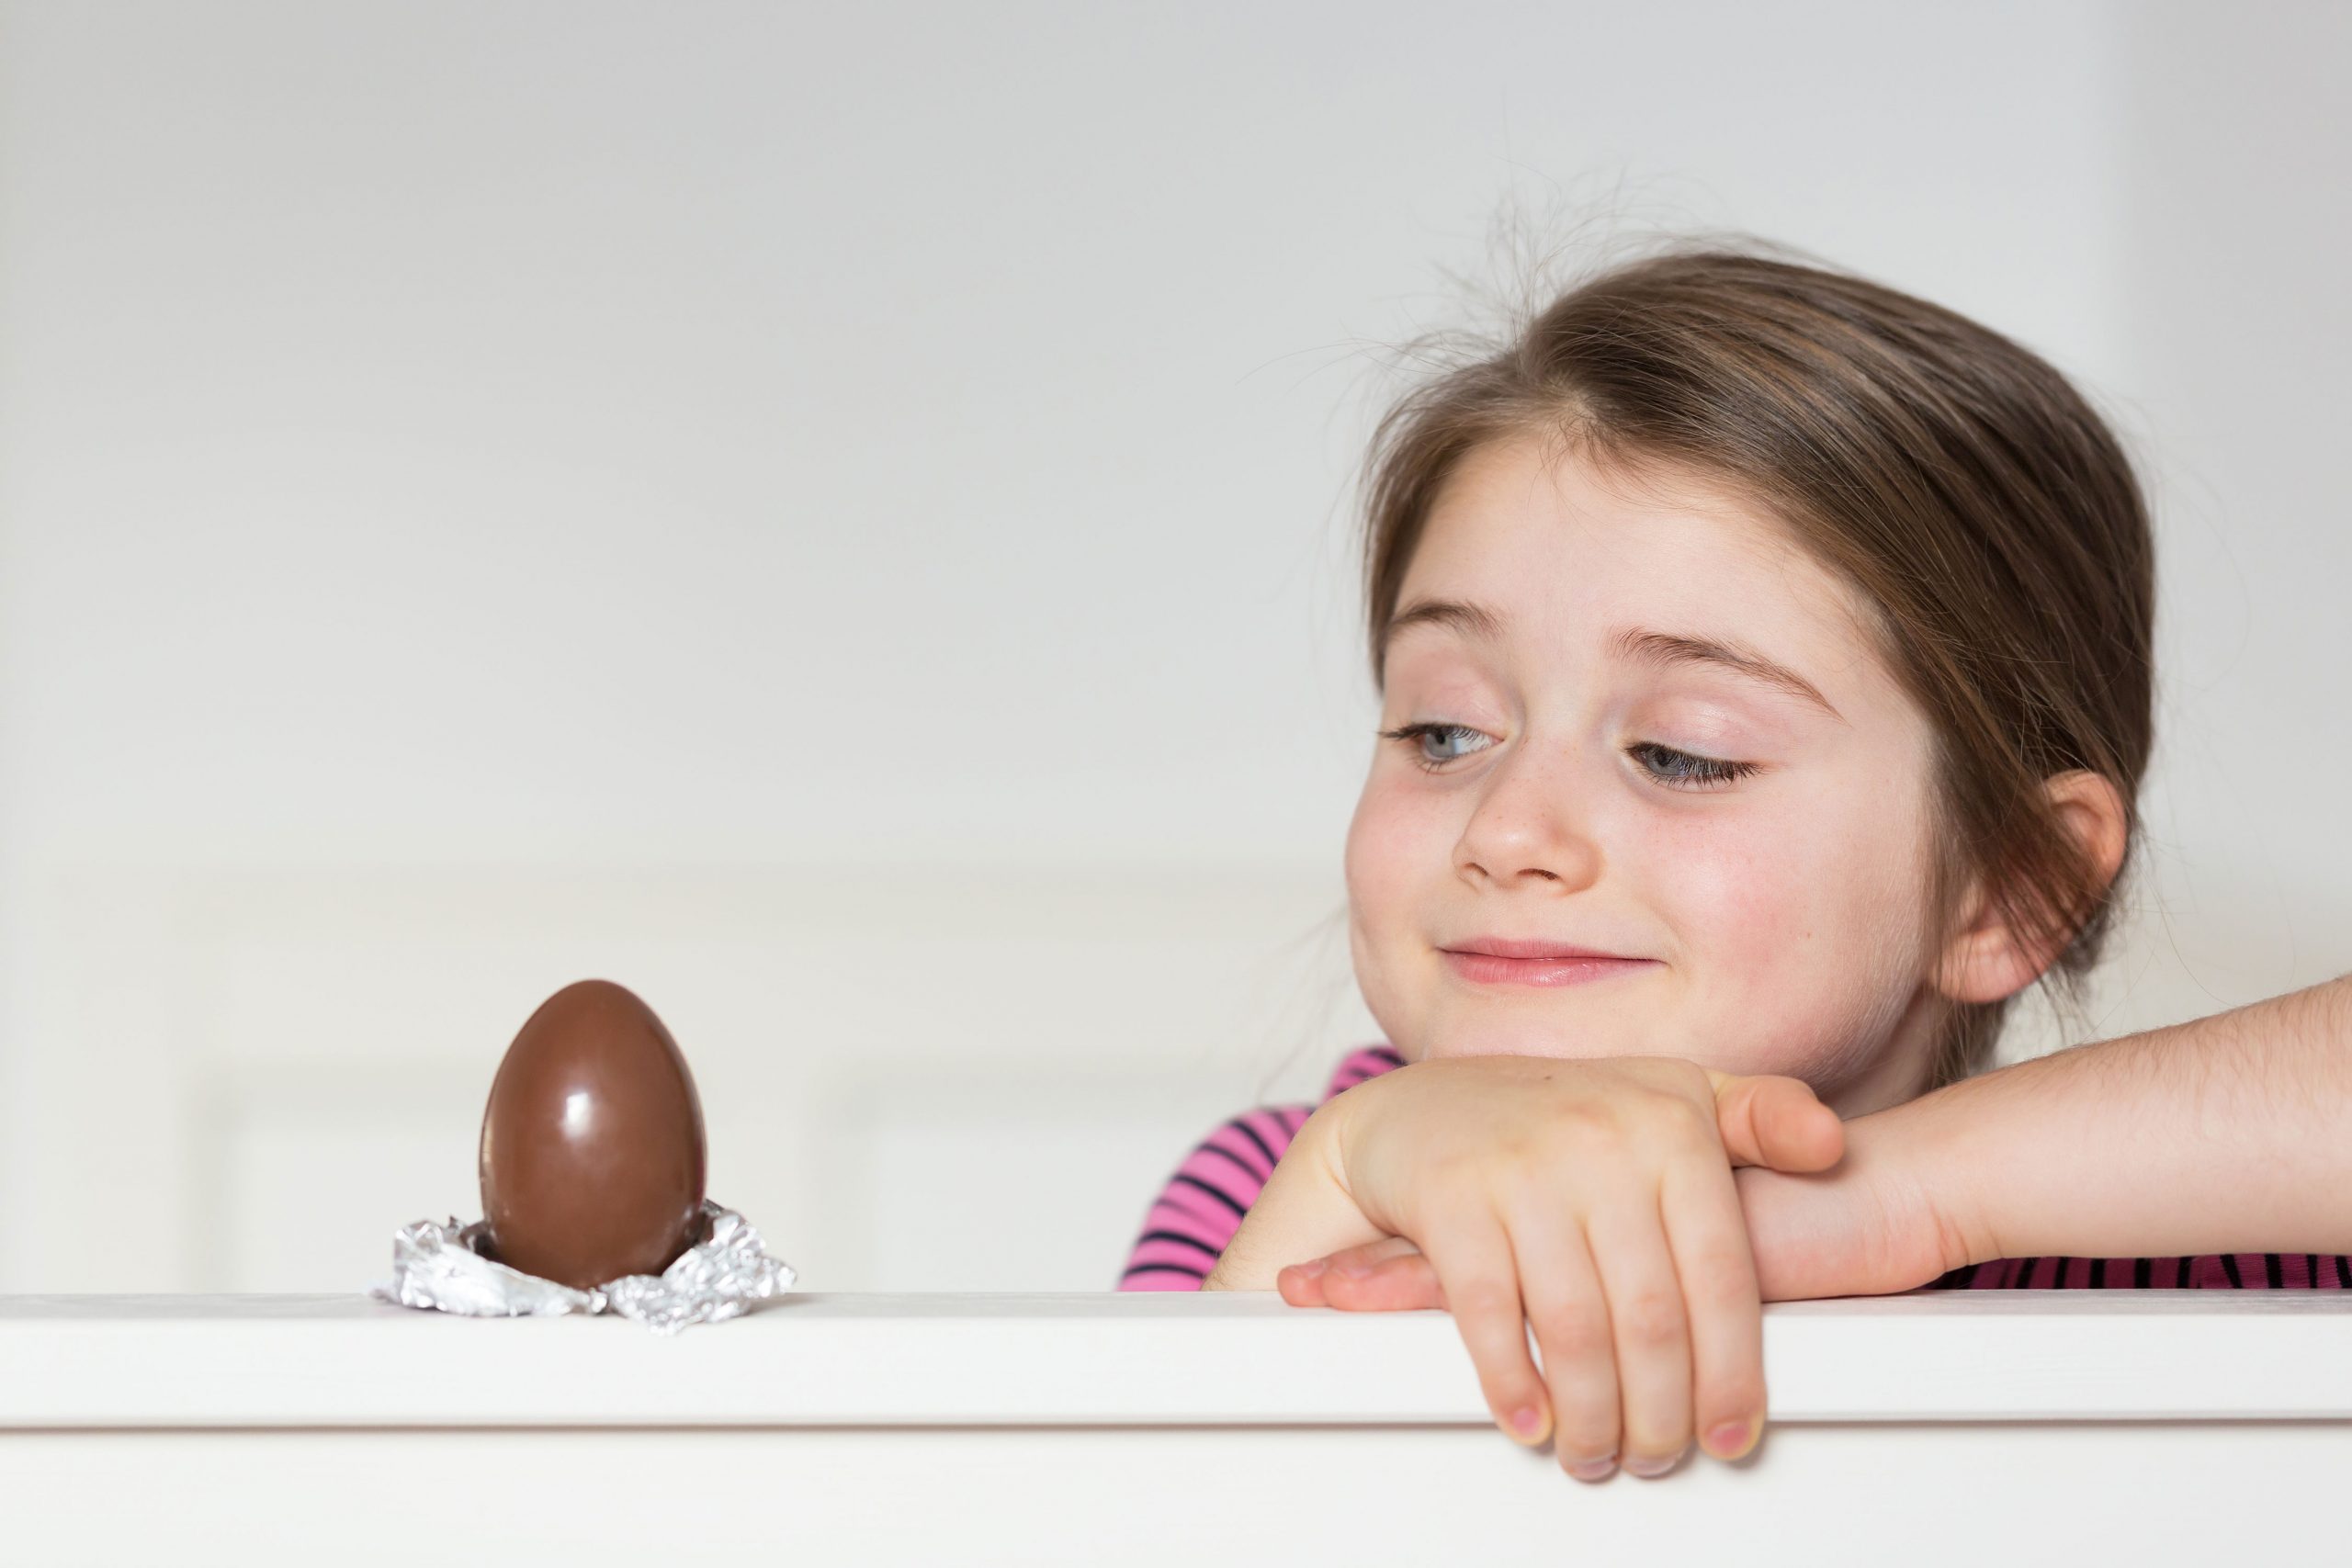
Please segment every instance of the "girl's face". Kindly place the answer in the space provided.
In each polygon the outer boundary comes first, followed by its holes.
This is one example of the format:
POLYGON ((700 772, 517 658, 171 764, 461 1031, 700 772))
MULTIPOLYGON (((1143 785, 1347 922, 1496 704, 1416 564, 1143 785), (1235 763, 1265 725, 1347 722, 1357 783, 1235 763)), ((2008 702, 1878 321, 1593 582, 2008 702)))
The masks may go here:
POLYGON ((1926 982, 1936 951, 1928 927, 1932 737, 1927 721, 1872 651, 1859 601, 1763 513, 1695 479, 1675 482, 1668 500, 1636 496, 1577 454, 1550 459, 1533 438, 1493 443, 1468 455, 1437 499, 1402 586, 1387 644, 1382 722, 1381 738, 1349 833, 1346 855, 1353 966, 1373 1015, 1407 1060, 1485 1054, 1678 1056, 1730 1073, 1799 1076, 1844 1117, 1901 1102, 1917 1093, 1941 1000, 1926 982), (1612 955, 1607 960, 1471 955, 1516 944, 1612 955))

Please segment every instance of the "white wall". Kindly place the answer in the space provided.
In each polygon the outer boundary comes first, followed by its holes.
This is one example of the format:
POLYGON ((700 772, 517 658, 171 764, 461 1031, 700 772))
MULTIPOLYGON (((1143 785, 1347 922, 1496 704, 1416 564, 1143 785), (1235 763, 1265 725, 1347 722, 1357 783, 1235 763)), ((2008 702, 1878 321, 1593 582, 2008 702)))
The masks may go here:
POLYGON ((2338 626, 2346 545, 2321 453, 2345 414, 2341 69, 2352 49, 2331 13, 2035 4, 1976 6, 1017 6, 72 5, 0 5, 0 1289, 329 1288, 365 1282, 402 1220, 471 1209, 472 1124, 505 1039, 546 991, 590 972, 637 985, 680 1034, 712 1113, 713 1193, 746 1210, 815 1289, 1084 1288, 1107 1283, 1154 1180, 1214 1118, 1265 1098, 1311 1098, 1340 1048, 1373 1037, 1347 979, 1338 853, 1374 716, 1354 626, 1348 485, 1382 394, 1377 345, 1460 315, 1448 272, 1490 276, 1498 209, 1737 228, 1804 246, 1984 318, 2077 374, 2162 471, 2166 680, 2148 900, 2100 1002, 2109 1027, 2178 1016, 2336 972, 2352 948, 2351 854, 2332 797, 2352 758, 2338 626), (960 1173, 977 1148, 1015 1152, 1017 1178, 978 1188, 960 1173))

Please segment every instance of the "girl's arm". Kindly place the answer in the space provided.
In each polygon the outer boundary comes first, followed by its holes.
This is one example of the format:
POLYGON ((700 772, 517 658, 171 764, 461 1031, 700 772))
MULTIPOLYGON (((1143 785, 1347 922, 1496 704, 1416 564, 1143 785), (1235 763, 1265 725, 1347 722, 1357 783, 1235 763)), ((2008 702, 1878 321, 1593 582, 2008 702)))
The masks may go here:
MULTIPOLYGON (((2187 1258, 2242 1252, 2352 1254, 2352 976, 2220 1015, 2061 1052, 1992 1072, 1845 1123, 1845 1157, 1831 1170, 1794 1174, 1754 1166, 1735 1171, 1765 1302, 1907 1292, 1957 1268, 2009 1258, 2187 1258)), ((1357 1249, 1359 1261, 1382 1265, 1365 1280, 1295 1277, 1286 1300, 1352 1310, 1407 1310, 1443 1305, 1433 1273, 1408 1241, 1357 1249)))
POLYGON ((2020 1257, 2169 1257, 2235 1252, 2352 1253, 2352 976, 2197 1021, 2071 1049, 1980 1075, 1850 1124, 1883 1123, 1925 1188, 1954 1201, 1970 1263, 2020 1257))
MULTIPOLYGON (((1354 1086, 1319 1106, 1300 1129, 1202 1285, 1201 1290, 1274 1290, 1283 1268, 1389 1236, 1393 1214, 1375 1205, 1370 1218, 1348 1180, 1343 1147, 1363 1157, 1370 1135, 1375 1170, 1398 1159, 1426 1157, 1429 1128, 1408 1122, 1399 1133, 1400 1112, 1380 1117, 1374 1108, 1400 1092, 1449 1130, 1468 1115, 1463 1095, 1476 1093, 1486 1077, 1496 1080, 1485 1091, 1507 1093, 1498 1109, 1533 1113, 1544 1101, 1510 1078, 1528 1059, 1505 1056, 1464 1083, 1453 1076, 1471 1072, 1460 1065, 1447 1069, 1450 1096, 1430 1087, 1430 1067, 1405 1067, 1354 1086), (1360 1118, 1370 1116, 1379 1132, 1366 1134, 1360 1118), (1400 1137, 1409 1147, 1401 1154, 1394 1145, 1400 1137)), ((1844 1127, 1803 1081, 1788 1077, 1728 1075, 1678 1062, 1668 1068, 1705 1077, 1702 1091, 1712 1096, 1715 1136, 1737 1175, 1817 1172, 1837 1162, 1847 1143, 1844 1127)), ((1561 1062, 1540 1073, 1542 1084, 1574 1071, 1584 1075, 1563 1090, 1573 1108, 1577 1095, 1600 1096, 1596 1105, 1629 1092, 1624 1084, 1596 1076, 1594 1063, 1561 1062)), ((1805 1235, 1825 1224, 1816 1203, 1809 1201, 1786 1227, 1799 1237, 1791 1248, 1819 1250, 1818 1238, 1805 1235)), ((1625 1072, 1634 1073, 1658 1070, 1656 1063, 1627 1058, 1625 1072)), ((1832 1201, 1849 1203, 1856 1194, 1840 1191, 1832 1201)))

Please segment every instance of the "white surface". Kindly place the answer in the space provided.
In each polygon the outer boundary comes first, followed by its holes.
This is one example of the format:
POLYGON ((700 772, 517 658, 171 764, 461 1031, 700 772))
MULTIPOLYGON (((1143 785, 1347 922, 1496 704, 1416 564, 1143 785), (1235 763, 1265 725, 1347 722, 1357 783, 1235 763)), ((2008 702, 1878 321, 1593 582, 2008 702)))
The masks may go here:
POLYGON ((2352 1427, 2342 1424, 2046 1424, 1798 1426, 1773 1431, 1740 1466, 1690 1461, 1654 1482, 1620 1474, 1588 1487, 1494 1431, 1464 1427, 906 1428, 544 1432, 92 1434, 0 1435, 0 1495, 13 1545, 43 1568, 152 1564, 583 1562, 1030 1565, 1333 1565, 1513 1562, 1807 1568, 1977 1568, 1991 1551, 2028 1562, 2231 1562, 2245 1557, 2252 1525, 2325 1562, 2341 1529, 2341 1481, 2352 1464, 2352 1427))
POLYGON ((1736 1466, 1695 1456, 1662 1478, 1582 1485, 1494 1429, 1447 1314, 1306 1313, 1262 1295, 804 1296, 666 1341, 625 1320, 473 1321, 321 1298, 0 1298, 0 1559, 54 1564, 553 1561, 933 1564, 1506 1562, 1978 1564, 1990 1546, 2024 1560, 2226 1561, 2242 1554, 2251 1518, 2285 1541, 2334 1540, 2352 1446, 2352 1300, 2307 1292, 1962 1292, 1768 1305, 1764 1318, 1772 1419, 1760 1447, 1736 1466))
MULTIPOLYGON (((0 1297, 0 1427, 585 1426, 1491 1424, 1453 1318, 1442 1312, 1356 1314, 1294 1309, 1269 1292, 788 1296, 741 1318, 663 1337, 617 1317, 471 1320, 346 1297, 0 1297)), ((1943 1292, 1767 1304, 1764 1345, 1772 1423, 1886 1421, 2352 1419, 2352 1297, 2321 1292, 1943 1292)))

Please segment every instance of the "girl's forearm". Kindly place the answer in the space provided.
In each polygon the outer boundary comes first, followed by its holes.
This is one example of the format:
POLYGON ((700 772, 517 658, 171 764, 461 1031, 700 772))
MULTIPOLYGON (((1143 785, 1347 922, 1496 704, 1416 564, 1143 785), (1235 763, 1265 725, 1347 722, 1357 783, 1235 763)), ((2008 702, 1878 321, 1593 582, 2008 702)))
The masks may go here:
POLYGON ((1274 1290, 1276 1275, 1283 1268, 1385 1236, 1385 1233, 1367 1221, 1350 1198, 1340 1179, 1330 1106, 1318 1109, 1300 1129, 1201 1288, 1204 1290, 1274 1290))
POLYGON ((1973 1261, 2025 1257, 2171 1257, 2228 1252, 2352 1253, 2352 976, 2207 1018, 2068 1050, 1981 1075, 1868 1118, 1899 1122, 1920 1178, 1956 1201, 1973 1261))

